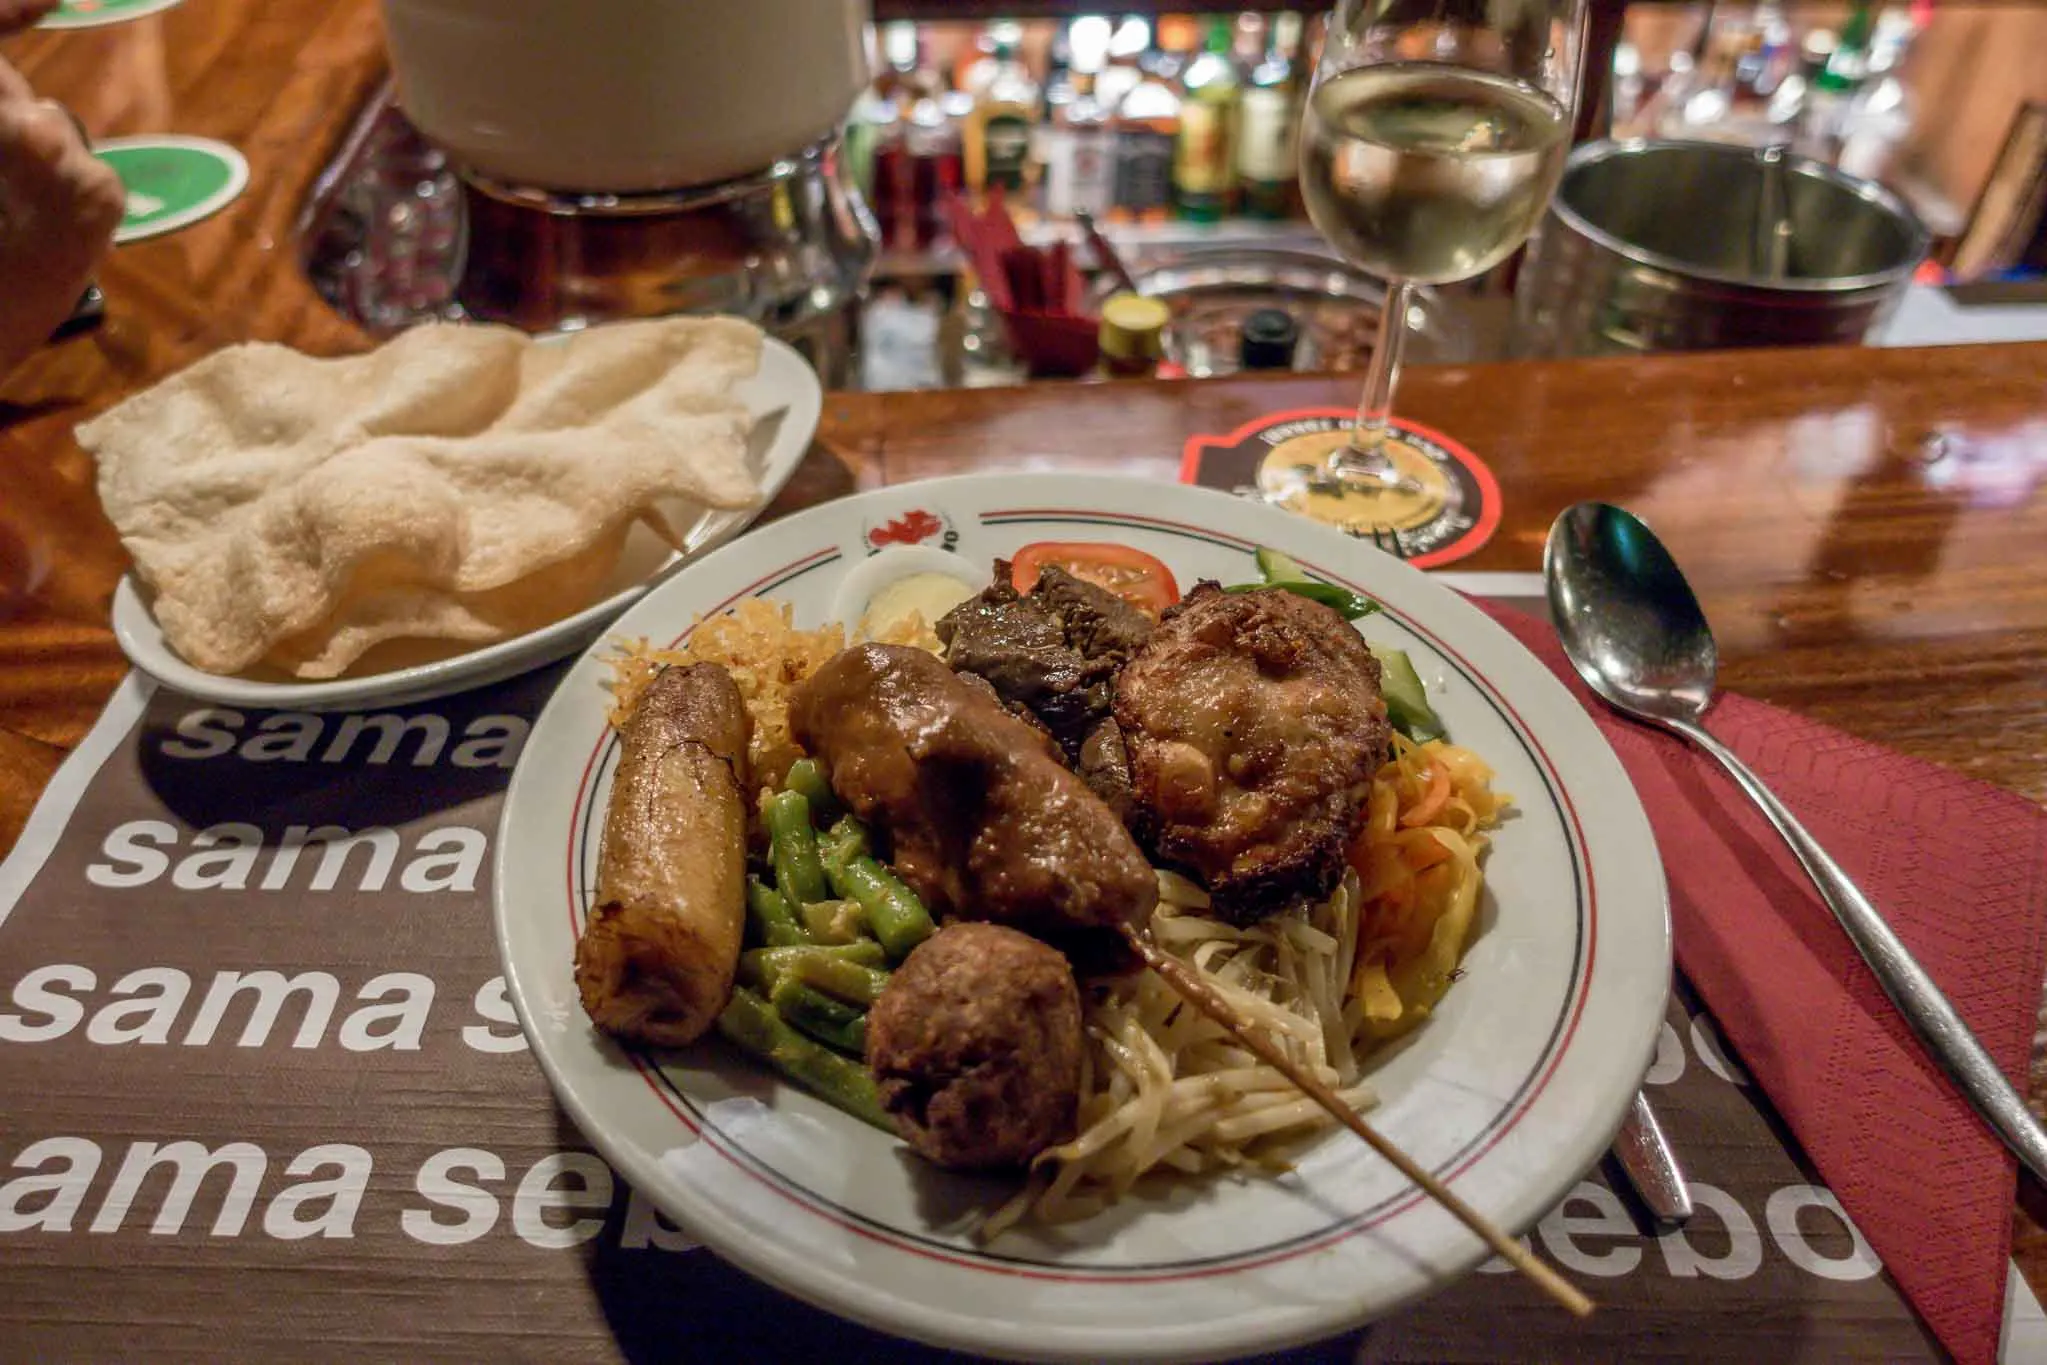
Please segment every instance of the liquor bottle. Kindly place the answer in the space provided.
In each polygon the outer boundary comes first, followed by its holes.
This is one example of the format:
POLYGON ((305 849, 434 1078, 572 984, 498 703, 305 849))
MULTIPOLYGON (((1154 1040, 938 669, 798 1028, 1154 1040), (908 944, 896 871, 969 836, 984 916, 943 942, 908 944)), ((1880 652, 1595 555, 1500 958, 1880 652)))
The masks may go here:
POLYGON ((902 245, 928 249, 949 234, 949 220, 945 208, 948 197, 961 191, 964 176, 961 121, 946 109, 951 96, 944 100, 928 93, 911 107, 900 141, 909 176, 909 187, 906 197, 911 230, 902 245))
POLYGON ((920 43, 916 23, 901 21, 883 25, 880 30, 880 57, 874 89, 880 98, 893 104, 906 105, 916 97, 921 76, 920 43))
POLYGON ((1248 73, 1263 61, 1269 24, 1264 17, 1254 11, 1244 11, 1239 14, 1233 26, 1232 59, 1241 73, 1248 73))
POLYGON ((1107 64, 1095 81, 1095 97, 1103 108, 1113 114, 1128 94, 1143 78, 1140 62, 1151 45, 1151 25, 1141 16, 1127 16, 1113 28, 1107 51, 1107 64))
POLYGON ((985 26, 977 36, 972 57, 963 57, 957 72, 957 88, 977 98, 993 81, 1003 62, 1005 50, 1012 56, 1021 42, 1023 28, 1014 21, 996 21, 985 26))
POLYGON ((1053 218, 1067 218, 1082 209, 1098 217, 1109 217, 1115 201, 1116 145, 1106 114, 1091 95, 1079 95, 1066 107, 1051 158, 1047 161, 1044 185, 1044 211, 1053 218))
POLYGON ((1041 208, 1051 164, 1062 156, 1067 111, 1078 92, 1072 65, 1071 22, 1058 31, 1050 48, 1037 119, 1031 131, 1027 180, 1041 208))
POLYGON ((995 67, 976 96, 963 133, 966 179, 969 192, 977 196, 999 186, 1012 196, 1026 185, 1033 130, 1039 116, 1040 88, 1017 56, 1017 45, 1005 34, 995 49, 995 67))
POLYGON ((1083 17, 1075 20, 1068 33, 1070 52, 1070 98, 1056 102, 1048 89, 1046 100, 1048 121, 1040 126, 1043 208, 1050 217, 1069 217, 1079 208, 1106 217, 1113 200, 1114 150, 1107 112, 1096 97, 1099 79, 1106 66, 1111 27, 1107 19, 1083 17))
POLYGON ((1240 83, 1232 56, 1232 28, 1228 20, 1218 19, 1210 24, 1206 50, 1187 65, 1184 80, 1185 92, 1173 171, 1175 200, 1181 217, 1198 222, 1216 222, 1227 212, 1233 189, 1234 151, 1240 83))
POLYGON ((1070 54, 1069 77, 1076 95, 1092 95, 1100 99, 1100 80, 1109 63, 1114 28, 1107 18, 1099 15, 1084 15, 1075 19, 1067 30, 1067 43, 1070 54))
POLYGON ((1903 80, 1899 70, 1920 27, 1916 16, 1887 11, 1878 21, 1870 47, 1867 79, 1853 100, 1844 119, 1838 168, 1851 175, 1877 181, 1887 180, 1895 170, 1898 150, 1912 130, 1918 110, 1910 85, 1903 80))
POLYGON ((1301 43, 1301 16, 1291 12, 1278 15, 1272 26, 1271 39, 1262 61, 1253 69, 1240 97, 1235 162, 1240 211, 1249 216, 1268 219, 1286 218, 1293 213, 1297 189, 1298 83, 1292 58, 1301 43))
POLYGON ((849 117, 843 144, 844 165, 877 217, 884 245, 895 246, 912 240, 911 179, 902 143, 904 116, 919 94, 919 81, 929 74, 920 70, 920 43, 915 24, 900 22, 869 29, 870 39, 878 39, 878 54, 870 48, 870 64, 875 73, 872 85, 856 102, 849 117))
POLYGON ((1202 30, 1192 15, 1179 13, 1160 14, 1155 27, 1155 43, 1139 64, 1149 73, 1169 85, 1179 86, 1202 44, 1202 30))
POLYGON ((1159 222, 1168 218, 1172 200, 1173 169, 1181 120, 1181 98, 1171 85, 1155 74, 1145 74, 1123 99, 1112 121, 1115 146, 1114 205, 1112 216, 1120 221, 1159 222))
POLYGON ((1749 140, 1750 132, 1733 116, 1737 66, 1748 45, 1748 15, 1712 12, 1694 48, 1694 65, 1689 69, 1681 96, 1674 91, 1659 125, 1659 135, 1669 138, 1740 143, 1749 140))
POLYGON ((899 113, 895 102, 884 97, 876 87, 872 87, 857 100, 849 117, 843 143, 845 164, 852 180, 871 205, 876 201, 877 168, 882 158, 882 148, 899 141, 901 133, 899 113))

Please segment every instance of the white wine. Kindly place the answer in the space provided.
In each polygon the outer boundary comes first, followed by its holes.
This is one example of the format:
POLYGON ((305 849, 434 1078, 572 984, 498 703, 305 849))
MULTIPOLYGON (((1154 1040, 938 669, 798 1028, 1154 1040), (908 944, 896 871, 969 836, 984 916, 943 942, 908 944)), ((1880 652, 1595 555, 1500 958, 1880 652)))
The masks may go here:
POLYGON ((1362 67, 1331 77, 1313 92, 1303 122, 1300 183, 1315 227, 1348 259, 1372 272, 1433 284, 1469 278, 1504 260, 1532 231, 1554 191, 1568 148, 1568 118, 1555 99, 1510 78, 1447 65, 1417 62, 1362 67))

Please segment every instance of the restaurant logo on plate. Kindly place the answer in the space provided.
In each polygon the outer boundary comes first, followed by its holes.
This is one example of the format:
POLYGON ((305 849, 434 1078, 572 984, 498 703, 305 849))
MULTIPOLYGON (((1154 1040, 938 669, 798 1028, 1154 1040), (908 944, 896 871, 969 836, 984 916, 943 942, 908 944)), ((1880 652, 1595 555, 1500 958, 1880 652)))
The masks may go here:
POLYGON ((958 542, 959 533, 942 514, 920 508, 906 511, 878 525, 870 525, 865 529, 864 540, 867 552, 870 556, 892 546, 919 545, 938 538, 942 549, 953 550, 958 542))
POLYGON ((1300 489, 1296 510, 1365 539, 1376 539, 1419 567, 1437 567, 1468 556, 1484 545, 1500 523, 1502 498, 1491 470, 1469 450, 1440 433, 1396 417, 1388 452, 1402 480, 1397 487, 1373 496, 1370 520, 1359 520, 1356 499, 1325 496, 1315 481, 1326 459, 1346 442, 1355 416, 1350 409, 1318 408, 1285 411, 1260 417, 1224 435, 1195 435, 1183 447, 1180 481, 1256 498, 1263 488, 1293 485, 1300 489))

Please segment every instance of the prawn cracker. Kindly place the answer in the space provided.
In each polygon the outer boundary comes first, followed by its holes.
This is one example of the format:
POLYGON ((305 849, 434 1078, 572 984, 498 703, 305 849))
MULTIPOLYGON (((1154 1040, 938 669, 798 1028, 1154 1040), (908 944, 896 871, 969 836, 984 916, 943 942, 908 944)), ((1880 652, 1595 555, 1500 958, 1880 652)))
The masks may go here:
POLYGON ((546 346, 509 327, 437 324, 413 329, 365 355, 323 360, 261 342, 226 348, 78 428, 79 441, 98 459, 100 499, 131 555, 170 645, 200 669, 233 673, 269 656, 307 677, 334 677, 376 642, 400 636, 487 642, 527 631, 580 607, 615 565, 627 525, 659 507, 744 508, 760 500, 745 454, 753 419, 733 389, 759 366, 760 330, 733 318, 674 318, 604 326, 546 346))

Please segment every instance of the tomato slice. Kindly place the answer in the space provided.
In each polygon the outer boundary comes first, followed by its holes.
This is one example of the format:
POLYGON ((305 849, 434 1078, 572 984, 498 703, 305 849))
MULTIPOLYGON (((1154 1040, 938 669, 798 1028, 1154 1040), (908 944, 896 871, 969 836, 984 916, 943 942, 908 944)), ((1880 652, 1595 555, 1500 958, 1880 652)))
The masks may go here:
POLYGON ((1159 559, 1133 548, 1113 543, 1045 541, 1027 544, 1012 557, 1012 583, 1019 593, 1028 593, 1035 586, 1045 565, 1056 565, 1077 577, 1108 590, 1154 618, 1180 599, 1180 592, 1172 573, 1159 559))

